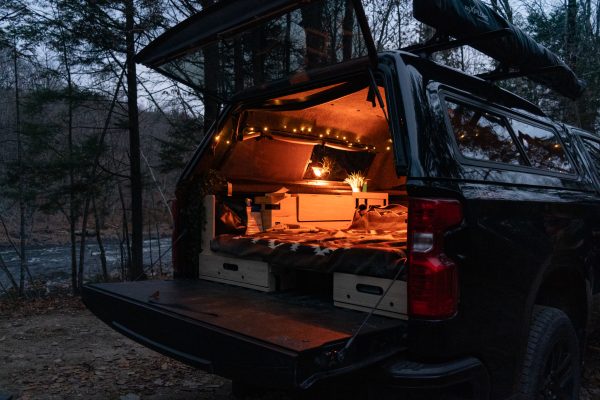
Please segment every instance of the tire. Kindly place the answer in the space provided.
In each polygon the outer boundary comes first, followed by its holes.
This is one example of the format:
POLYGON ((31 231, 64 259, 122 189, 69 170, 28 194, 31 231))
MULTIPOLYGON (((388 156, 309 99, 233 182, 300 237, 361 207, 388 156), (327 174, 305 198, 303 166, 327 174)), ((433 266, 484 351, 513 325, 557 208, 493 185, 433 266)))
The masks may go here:
POLYGON ((564 312, 556 308, 541 306, 535 306, 531 322, 526 351, 523 368, 520 379, 520 390, 521 398, 535 400, 578 400, 581 382, 581 359, 577 335, 570 320, 564 312))

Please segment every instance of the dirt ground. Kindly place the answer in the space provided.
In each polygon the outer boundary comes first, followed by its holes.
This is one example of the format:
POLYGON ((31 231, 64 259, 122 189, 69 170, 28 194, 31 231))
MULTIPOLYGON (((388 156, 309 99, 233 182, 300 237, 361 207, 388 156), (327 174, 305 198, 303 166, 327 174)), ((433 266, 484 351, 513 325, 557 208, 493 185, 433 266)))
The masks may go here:
MULTIPOLYGON (((162 356, 131 341, 113 331, 89 313, 77 299, 61 297, 20 303, 0 302, 0 394, 12 394, 17 399, 108 399, 131 400, 147 399, 152 400, 227 400, 231 399, 231 383, 224 379, 198 371, 162 356)), ((600 321, 597 302, 594 328, 588 348, 582 400, 600 399, 600 321)))

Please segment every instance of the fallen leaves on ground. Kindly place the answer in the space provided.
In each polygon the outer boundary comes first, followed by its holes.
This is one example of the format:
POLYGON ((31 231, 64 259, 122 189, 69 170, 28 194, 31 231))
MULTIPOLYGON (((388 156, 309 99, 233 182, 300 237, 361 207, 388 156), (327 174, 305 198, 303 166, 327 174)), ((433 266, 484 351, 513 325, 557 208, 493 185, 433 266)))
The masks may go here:
MULTIPOLYGON (((0 393, 11 393, 21 400, 38 399, 74 399, 78 398, 132 400, 220 400, 231 399, 231 384, 227 380, 192 368, 163 356, 133 342, 112 330, 89 313, 79 298, 64 293, 40 299, 18 300, 0 300, 0 393)), ((591 400, 600 399, 600 299, 597 299, 589 337, 581 400, 591 400)), ((260 397, 260 399, 281 399, 286 397, 277 395, 260 397)))

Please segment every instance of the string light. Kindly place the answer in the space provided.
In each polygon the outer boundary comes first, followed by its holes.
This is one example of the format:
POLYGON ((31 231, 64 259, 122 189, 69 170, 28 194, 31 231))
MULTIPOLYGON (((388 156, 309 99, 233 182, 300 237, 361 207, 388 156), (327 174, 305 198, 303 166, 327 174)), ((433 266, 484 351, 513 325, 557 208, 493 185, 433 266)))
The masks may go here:
MULTIPOLYGON (((321 133, 313 132, 317 129, 311 126, 299 125, 294 128, 285 124, 280 125, 284 130, 280 132, 285 134, 285 132, 298 134, 299 133, 305 135, 314 133, 314 137, 317 137, 323 140, 331 136, 346 145, 347 148, 358 148, 367 151, 375 151, 377 147, 368 145, 362 143, 358 135, 354 136, 354 134, 348 135, 349 134, 344 135, 343 132, 335 132, 335 129, 327 128, 321 133)), ((246 127, 245 132, 248 138, 263 132, 270 132, 272 127, 259 125, 258 127, 246 127)), ((215 142, 225 141, 222 134, 215 136, 215 142)), ((392 149, 391 146, 384 145, 385 149, 389 151, 392 149)), ((393 143, 393 139, 387 139, 387 143, 393 143)), ((232 141, 226 140, 227 145, 232 144, 232 141)), ((275 129, 276 133, 280 131, 275 129)))

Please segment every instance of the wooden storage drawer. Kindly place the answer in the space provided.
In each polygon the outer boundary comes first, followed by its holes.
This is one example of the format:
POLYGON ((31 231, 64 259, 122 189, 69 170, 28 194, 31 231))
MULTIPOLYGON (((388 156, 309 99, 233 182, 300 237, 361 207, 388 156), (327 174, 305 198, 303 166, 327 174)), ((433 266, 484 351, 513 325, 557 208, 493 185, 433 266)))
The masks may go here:
POLYGON ((226 257, 212 253, 204 254, 204 253, 199 256, 199 277, 202 279, 235 285, 268 292, 275 290, 275 279, 270 267, 267 263, 257 261, 226 257))
MULTIPOLYGON (((391 280, 379 278, 340 273, 334 273, 334 304, 339 307, 368 312, 374 307, 390 285, 391 280)), ((407 319, 407 301, 406 282, 402 281, 395 281, 386 296, 380 304, 375 314, 396 318, 407 319)))
POLYGON ((357 209, 359 205, 373 206, 377 206, 382 207, 387 206, 389 202, 387 193, 371 192, 357 192, 351 194, 355 200, 355 206, 357 209))

